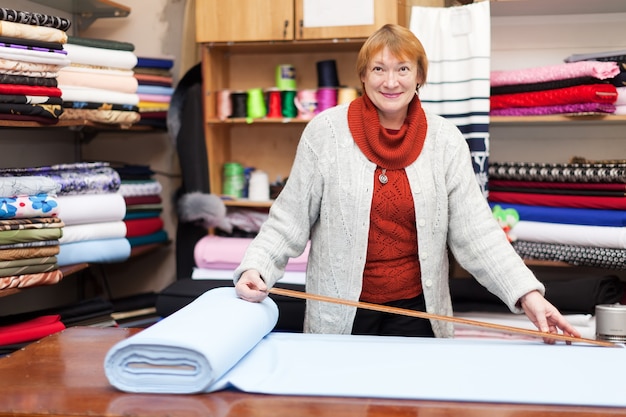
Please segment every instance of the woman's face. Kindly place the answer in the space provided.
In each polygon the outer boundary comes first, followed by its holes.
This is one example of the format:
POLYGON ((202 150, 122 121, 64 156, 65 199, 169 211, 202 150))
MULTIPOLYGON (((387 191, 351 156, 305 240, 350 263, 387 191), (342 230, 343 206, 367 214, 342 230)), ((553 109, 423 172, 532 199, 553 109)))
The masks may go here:
POLYGON ((389 52, 388 48, 384 48, 381 52, 373 56, 367 67, 365 74, 361 78, 365 91, 378 110, 380 120, 382 125, 389 128, 399 128, 406 117, 408 106, 415 94, 419 80, 418 69, 416 63, 400 60, 389 52))

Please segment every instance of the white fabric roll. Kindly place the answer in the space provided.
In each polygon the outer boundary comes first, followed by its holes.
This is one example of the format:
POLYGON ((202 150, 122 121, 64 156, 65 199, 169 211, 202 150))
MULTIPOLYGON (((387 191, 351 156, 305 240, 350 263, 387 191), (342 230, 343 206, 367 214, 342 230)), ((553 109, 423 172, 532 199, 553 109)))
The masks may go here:
POLYGON ((526 241, 557 244, 573 245, 591 247, 613 248, 626 249, 626 227, 593 226, 583 225, 562 224, 542 222, 526 221, 520 221, 514 227, 510 233, 514 238, 526 241))

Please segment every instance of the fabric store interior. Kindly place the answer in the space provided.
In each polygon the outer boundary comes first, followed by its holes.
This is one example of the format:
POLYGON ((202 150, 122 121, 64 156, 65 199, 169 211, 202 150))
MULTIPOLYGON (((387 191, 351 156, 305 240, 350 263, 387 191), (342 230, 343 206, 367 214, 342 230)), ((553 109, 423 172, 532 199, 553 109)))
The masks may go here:
MULTIPOLYGON (((214 288, 232 286, 232 275, 287 180, 299 136, 309 120, 324 109, 351 101, 362 93, 353 60, 366 35, 335 37, 334 46, 307 45, 303 52, 298 50, 298 35, 285 42, 239 28, 243 39, 228 38, 227 28, 213 31, 198 24, 202 16, 223 16, 209 8, 214 0, 146 0, 84 1, 81 6, 50 0, 6 0, 0 10, 0 125, 3 131, 0 158, 0 232, 5 238, 0 249, 0 361, 42 339, 74 327, 144 329, 165 320, 214 288)), ((398 16, 422 41, 429 57, 429 78, 419 92, 424 108, 454 121, 467 140, 478 184, 516 252, 546 286, 546 296, 586 338, 598 339, 598 311, 612 305, 621 313, 613 341, 626 342, 626 40, 623 29, 626 8, 620 0, 558 2, 549 8, 534 0, 409 0, 397 2, 398 16), (455 68, 453 63, 469 56, 479 64, 455 68), (464 26, 463 13, 472 14, 472 25, 464 26), (461 71, 471 83, 453 81, 461 71), (438 24, 449 17, 454 25, 438 24)), ((534 330, 528 318, 514 313, 451 259, 450 288, 455 318, 534 330)), ((305 300, 275 295, 280 314, 267 331, 302 333, 305 300)), ((455 339, 527 341, 535 338, 499 329, 455 323, 455 339)), ((305 292, 308 250, 288 262, 280 287, 305 292)), ((309 0, 299 0, 312 28, 337 26, 309 0)), ((354 13, 355 20, 373 17, 354 13)), ((375 0, 363 0, 374 9, 375 0)))

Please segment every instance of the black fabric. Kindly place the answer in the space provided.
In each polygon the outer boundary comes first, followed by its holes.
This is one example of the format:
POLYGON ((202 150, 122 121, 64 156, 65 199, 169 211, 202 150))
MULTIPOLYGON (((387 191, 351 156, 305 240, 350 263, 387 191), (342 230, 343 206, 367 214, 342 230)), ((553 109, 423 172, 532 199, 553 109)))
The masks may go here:
MULTIPOLYGON (((176 203, 182 194, 197 191, 210 194, 210 189, 203 120, 202 85, 202 78, 201 65, 197 64, 188 71, 180 81, 172 95, 167 117, 167 124, 170 135, 174 138, 178 155, 182 178, 182 183, 175 197, 176 203)), ((195 265, 194 250, 196 242, 207 234, 207 230, 199 224, 181 222, 179 218, 176 234, 176 273, 177 279, 190 277, 195 265)))
MULTIPOLYGON (((177 311, 190 303, 205 292, 211 289, 219 287, 233 287, 233 280, 199 280, 187 278, 177 280, 160 292, 157 298, 156 306, 157 314, 162 317, 166 317, 177 311)), ((290 297, 275 295, 270 295, 279 307, 279 319, 274 331, 293 332, 302 332, 303 328, 305 301, 290 297)), ((302 285, 288 284, 277 284, 276 287, 302 291, 304 289, 302 285)))
MULTIPOLYGON (((546 299, 564 314, 594 314, 596 304, 612 304, 620 301, 624 294, 624 284, 617 276, 588 276, 569 280, 556 279, 543 282, 546 288, 546 299)), ((462 312, 473 311, 496 312, 509 312, 508 307, 498 298, 473 279, 463 278, 450 279, 450 289, 454 311, 462 312)))

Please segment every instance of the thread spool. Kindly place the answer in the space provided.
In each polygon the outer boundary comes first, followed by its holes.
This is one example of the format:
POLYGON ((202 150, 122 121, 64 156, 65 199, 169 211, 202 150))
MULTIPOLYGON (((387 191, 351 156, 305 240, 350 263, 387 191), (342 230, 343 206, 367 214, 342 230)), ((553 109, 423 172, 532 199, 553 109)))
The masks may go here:
POLYGON ((230 96, 231 93, 230 90, 220 90, 217 94, 217 101, 216 110, 217 116, 220 120, 224 120, 231 116, 232 112, 232 102, 230 96))
POLYGON ((281 92, 281 98, 282 116, 288 118, 295 118, 298 114, 298 110, 295 104, 295 100, 297 92, 296 90, 285 90, 281 92))
POLYGON ((335 60, 324 60, 316 63, 318 79, 318 88, 327 87, 339 87, 339 83, 336 62, 335 60))
POLYGON ((256 170, 251 173, 249 183, 248 196, 249 200, 254 201, 266 201, 270 199, 268 174, 261 170, 256 170))
POLYGON ((232 91, 230 95, 232 104, 231 115, 232 118, 243 118, 247 117, 247 93, 244 91, 232 91))
POLYGON ((252 88, 247 91, 247 117, 252 119, 257 118, 261 118, 265 116, 267 111, 266 107, 264 94, 262 88, 252 88))
POLYGON ((298 91, 298 92, 294 101, 295 105, 298 110, 298 118, 304 120, 309 120, 314 117, 317 107, 317 97, 315 89, 306 89, 298 91))
POLYGON ((315 112, 317 114, 326 109, 333 107, 337 105, 337 88, 320 88, 316 91, 317 105, 315 112))
POLYGON ((281 64, 276 67, 276 87, 280 90, 296 90, 296 72, 294 66, 290 64, 281 64))
POLYGON ((268 99, 268 105, 267 118, 282 118, 281 92, 277 89, 271 89, 267 91, 268 99))
POLYGON ((346 87, 338 89, 337 100, 337 104, 342 104, 349 103, 358 97, 358 93, 356 88, 346 87))
POLYGON ((245 184, 244 169, 241 164, 234 162, 228 162, 224 164, 223 171, 223 187, 222 194, 236 198, 242 198, 244 185, 245 184))

